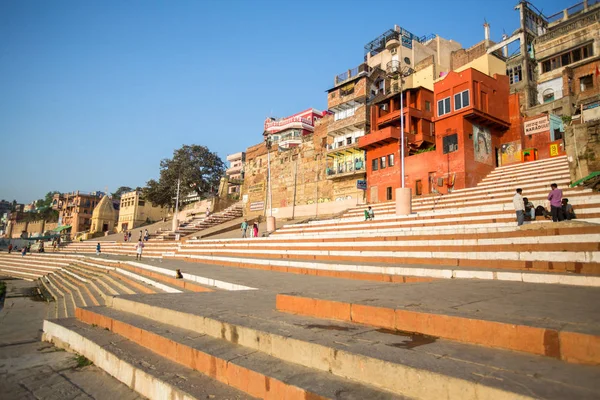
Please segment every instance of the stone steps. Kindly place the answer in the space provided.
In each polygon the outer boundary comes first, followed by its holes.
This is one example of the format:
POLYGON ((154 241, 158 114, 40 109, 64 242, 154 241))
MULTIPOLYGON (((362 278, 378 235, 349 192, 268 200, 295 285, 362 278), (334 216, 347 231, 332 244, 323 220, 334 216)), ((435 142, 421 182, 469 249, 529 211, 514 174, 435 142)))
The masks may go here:
POLYGON ((89 359, 97 366, 142 395, 150 399, 238 399, 243 400, 252 398, 243 393, 198 372, 162 357, 143 347, 116 334, 99 327, 94 327, 71 318, 48 321, 44 321, 44 329, 43 340, 53 343, 55 346, 79 353, 89 359))
POLYGON ((80 321, 108 329, 152 351, 161 356, 186 366, 257 398, 285 398, 291 395, 295 398, 335 398, 338 392, 351 392, 358 398, 381 399, 403 398, 365 385, 361 385, 320 371, 290 363, 236 343, 207 335, 199 335, 195 332, 132 314, 105 307, 79 310, 77 316, 80 321))
MULTIPOLYGON (((500 195, 481 197, 470 197, 458 199, 451 199, 444 196, 438 197, 427 202, 414 202, 412 208, 413 213, 419 213, 429 211, 445 212, 452 211, 466 211, 483 207, 492 208, 496 207, 505 210, 510 210, 514 211, 512 204, 513 193, 504 193, 500 195)), ((591 191, 580 189, 564 190, 564 197, 569 199, 570 203, 575 207, 576 214, 582 204, 592 204, 599 205, 600 201, 597 194, 592 193, 591 191)), ((525 192, 524 197, 527 197, 536 207, 540 205, 545 206, 548 193, 544 188, 536 192, 525 192)), ((385 204, 383 205, 371 205, 377 218, 383 215, 395 215, 395 205, 391 204, 385 204)), ((363 207, 350 209, 338 219, 357 218, 364 218, 364 211, 366 207, 362 206, 363 207)), ((321 221, 313 221, 313 223, 326 223, 321 221)))
MULTIPOLYGON (((356 300, 342 301, 337 295, 334 300, 330 297, 309 297, 280 294, 277 298, 277 310, 298 315, 363 324, 393 331, 409 332, 495 348, 518 351, 555 358, 571 363, 600 365, 600 332, 577 332, 582 329, 580 325, 567 323, 569 314, 560 314, 560 325, 545 317, 526 324, 515 319, 504 321, 477 318, 471 315, 450 315, 438 312, 415 311, 409 308, 391 306, 394 300, 389 299, 379 302, 357 296, 356 300)), ((573 295, 569 301, 578 294, 572 291, 573 295)))
MULTIPOLYGON (((502 227, 510 227, 514 230, 519 229, 516 225, 516 217, 514 211, 486 211, 479 212, 475 211, 462 213, 458 211, 453 214, 437 214, 429 213, 424 215, 396 216, 377 218, 365 222, 365 219, 340 221, 337 223, 288 226, 275 232, 270 238, 294 235, 301 235, 306 237, 332 233, 332 226, 337 234, 344 233, 374 233, 383 229, 389 231, 404 231, 408 229, 421 228, 421 230, 428 230, 428 234, 435 236, 440 229, 453 229, 487 227, 493 228, 502 227)), ((583 208, 579 211, 578 218, 575 222, 593 222, 600 218, 600 203, 598 207, 583 208)), ((535 221, 527 222, 537 224, 549 223, 552 221, 538 216, 535 221)))
MULTIPOLYGON (((97 307, 78 309, 77 316, 80 321, 110 330, 102 342, 115 341, 113 332, 152 350, 161 356, 195 368, 259 398, 311 398, 310 394, 332 399, 343 390, 352 398, 403 398, 517 399, 538 398, 553 399, 594 397, 600 375, 598 368, 564 362, 551 357, 527 354, 403 332, 392 332, 355 323, 329 322, 317 318, 287 314, 273 310, 273 295, 238 291, 235 295, 227 293, 184 294, 176 301, 169 301, 168 295, 155 295, 136 299, 116 297, 110 307, 97 307), (288 392, 279 384, 265 385, 267 377, 270 383, 278 382, 301 391, 296 396, 286 397, 288 392), (329 392, 317 392, 319 387, 329 392), (300 375, 308 379, 297 380, 300 375), (325 382, 319 386, 312 382, 325 382), (287 372, 280 378, 281 371, 287 372)), ((69 342, 78 343, 75 339, 68 340, 69 332, 56 333, 46 324, 44 338, 61 339, 62 334, 69 342)))

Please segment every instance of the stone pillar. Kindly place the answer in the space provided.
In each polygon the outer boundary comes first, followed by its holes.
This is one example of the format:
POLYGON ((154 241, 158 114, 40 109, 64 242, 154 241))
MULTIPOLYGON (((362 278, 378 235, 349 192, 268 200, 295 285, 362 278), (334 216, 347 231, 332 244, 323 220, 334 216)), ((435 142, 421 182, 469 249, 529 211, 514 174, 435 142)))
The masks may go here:
POLYGON ((401 215, 408 215, 412 213, 412 208, 411 204, 412 196, 412 192, 411 188, 397 188, 395 192, 396 196, 396 215, 400 216, 401 215))
POLYGON ((276 218, 272 216, 268 216, 266 219, 267 223, 267 227, 266 229, 268 233, 275 231, 276 227, 276 218))

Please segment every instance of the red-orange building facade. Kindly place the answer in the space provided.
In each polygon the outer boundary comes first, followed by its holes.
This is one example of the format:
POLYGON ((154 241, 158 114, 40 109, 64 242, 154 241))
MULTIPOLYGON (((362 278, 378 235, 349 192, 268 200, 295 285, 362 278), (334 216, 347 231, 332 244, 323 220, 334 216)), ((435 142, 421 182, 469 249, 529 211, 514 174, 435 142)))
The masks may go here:
MULTIPOLYGON (((551 157, 564 154, 560 132, 551 127, 552 116, 545 115, 537 116, 538 124, 528 129, 529 119, 525 120, 521 114, 518 93, 510 94, 508 76, 496 74, 492 77, 472 68, 458 72, 451 72, 434 84, 434 93, 422 87, 403 91, 405 127, 405 186, 410 187, 416 196, 434 193, 447 193, 457 189, 474 186, 497 166, 551 157)), ((367 172, 368 202, 394 201, 395 189, 401 186, 400 172, 401 168, 399 143, 400 137, 400 113, 399 94, 384 99, 373 105, 371 111, 371 133, 360 138, 359 146, 367 151, 367 172)))
MULTIPOLYGON (((370 202, 393 200, 393 193, 400 183, 400 149, 399 145, 401 124, 400 117, 400 94, 393 93, 393 88, 391 93, 379 100, 374 99, 371 109, 371 133, 359 139, 359 147, 367 151, 367 197, 370 202)), ((414 154, 420 150, 429 148, 434 145, 433 112, 433 92, 421 87, 404 90, 402 93, 404 105, 405 155, 414 154)))
MULTIPOLYGON (((548 131, 525 134, 523 124, 527 122, 521 115, 518 94, 510 94, 508 76, 496 74, 492 77, 472 68, 459 72, 451 72, 434 84, 434 93, 422 87, 403 90, 405 127, 405 186, 413 189, 413 195, 450 192, 455 189, 474 186, 493 169, 498 166, 564 154, 561 140, 554 140, 554 135, 548 131)), ((371 110, 371 132, 360 139, 359 147, 366 150, 368 202, 394 201, 395 189, 401 186, 400 171, 400 98, 398 93, 373 103, 371 110)))

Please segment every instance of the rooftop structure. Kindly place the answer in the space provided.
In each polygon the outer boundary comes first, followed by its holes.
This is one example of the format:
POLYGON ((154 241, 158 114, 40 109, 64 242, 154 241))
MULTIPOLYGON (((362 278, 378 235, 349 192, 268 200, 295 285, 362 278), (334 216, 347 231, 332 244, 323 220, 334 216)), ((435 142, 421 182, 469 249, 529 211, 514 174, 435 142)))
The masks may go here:
POLYGON ((302 137, 313 132, 315 123, 319 119, 323 117, 324 113, 312 108, 303 111, 288 117, 276 119, 277 118, 266 118, 264 125, 264 132, 270 139, 272 144, 277 144, 280 148, 287 149, 300 145, 302 141, 302 137))

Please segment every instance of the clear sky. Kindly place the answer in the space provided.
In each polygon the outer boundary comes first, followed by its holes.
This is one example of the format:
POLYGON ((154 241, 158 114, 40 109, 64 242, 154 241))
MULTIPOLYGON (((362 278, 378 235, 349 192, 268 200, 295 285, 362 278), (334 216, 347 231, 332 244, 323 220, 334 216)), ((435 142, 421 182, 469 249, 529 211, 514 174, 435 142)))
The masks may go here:
MULTIPOLYGON (((491 40, 499 41, 504 30, 509 34, 518 27, 517 0, 339 1, 246 0, 145 1, 101 0, 0 0, 0 198, 27 203, 41 197, 50 190, 73 191, 115 190, 120 186, 144 186, 147 180, 158 177, 160 159, 172 156, 173 150, 185 144, 205 145, 224 159, 229 155, 262 141, 262 123, 267 116, 284 117, 310 107, 326 109, 326 90, 332 86, 334 76, 363 62, 363 45, 397 24, 419 36, 434 33, 468 47, 482 40, 484 17, 491 25, 491 40)), ((576 2, 563 0, 538 0, 532 2, 548 16, 576 2)))

